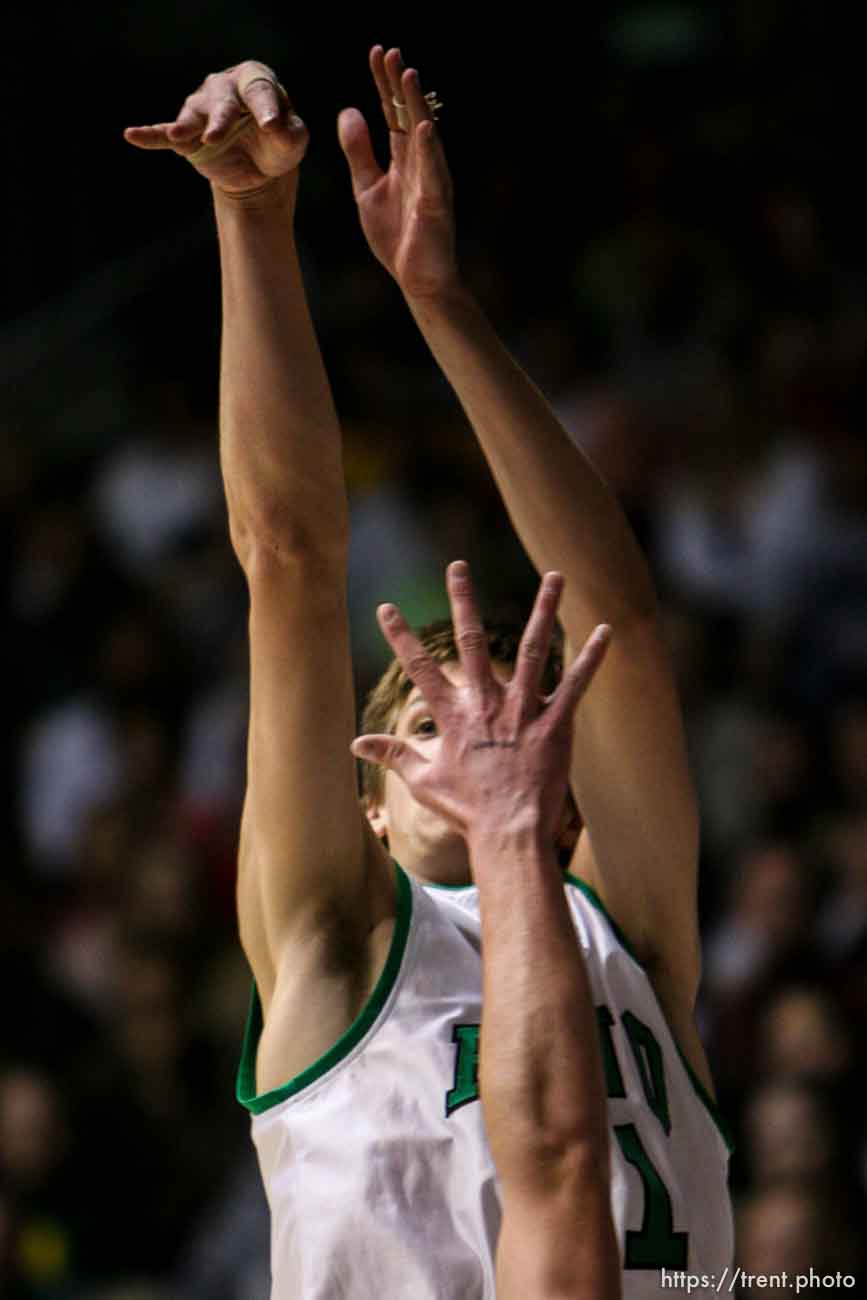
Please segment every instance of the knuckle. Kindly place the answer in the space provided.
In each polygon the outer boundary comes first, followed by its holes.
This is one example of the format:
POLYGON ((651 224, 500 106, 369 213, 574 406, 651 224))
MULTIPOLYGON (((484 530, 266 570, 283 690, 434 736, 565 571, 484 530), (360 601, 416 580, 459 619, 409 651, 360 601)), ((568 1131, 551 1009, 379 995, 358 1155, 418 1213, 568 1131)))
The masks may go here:
POLYGON ((477 652, 486 646, 486 638, 483 631, 475 627, 462 629, 456 636, 456 641, 460 649, 464 651, 477 652))
POLYGON ((521 648, 521 655, 525 660, 536 663, 543 659, 545 652, 545 648, 540 639, 532 638, 525 641, 521 648))
POLYGON ((486 722, 490 722, 499 716, 502 709, 502 697, 501 692, 495 684, 483 684, 480 691, 480 709, 482 717, 486 722))
POLYGON ((429 661, 426 655, 422 652, 414 652, 408 659, 406 665, 407 675, 414 680, 420 676, 424 676, 429 667, 429 661))

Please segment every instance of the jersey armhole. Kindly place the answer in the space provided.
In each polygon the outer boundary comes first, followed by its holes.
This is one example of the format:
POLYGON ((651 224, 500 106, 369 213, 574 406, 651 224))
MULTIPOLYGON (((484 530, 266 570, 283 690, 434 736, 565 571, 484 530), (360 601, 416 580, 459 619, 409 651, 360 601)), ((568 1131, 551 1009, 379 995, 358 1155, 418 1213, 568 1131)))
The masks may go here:
MULTIPOLYGON (((660 1004, 659 1009, 668 1029, 669 1036, 683 1066, 692 1088, 708 1113, 730 1154, 735 1150, 732 1132, 716 1101, 707 1090, 682 1050, 668 1024, 668 1020, 660 1004)), ((610 914, 596 891, 584 880, 570 872, 564 872, 564 880, 579 890, 593 907, 604 917, 616 941, 642 971, 646 978, 652 994, 659 1006, 659 1001, 644 965, 636 955, 624 933, 610 914)))
POLYGON ((353 1022, 330 1048, 307 1068, 284 1084, 257 1096, 256 1089, 256 1059, 263 1024, 261 1005, 256 984, 253 979, 249 1008, 236 1080, 236 1100, 254 1115, 258 1115, 303 1090, 336 1066, 358 1045, 374 1024, 385 1005, 397 980, 409 936, 412 908, 412 891, 409 878, 396 862, 397 901, 394 930, 383 970, 369 998, 353 1022))

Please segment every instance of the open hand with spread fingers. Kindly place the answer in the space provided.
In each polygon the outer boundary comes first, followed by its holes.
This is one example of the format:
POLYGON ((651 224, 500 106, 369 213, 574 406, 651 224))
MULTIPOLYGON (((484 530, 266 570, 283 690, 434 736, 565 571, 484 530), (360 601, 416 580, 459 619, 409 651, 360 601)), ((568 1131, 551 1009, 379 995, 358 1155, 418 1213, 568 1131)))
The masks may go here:
POLYGON ((257 61, 246 61, 224 71, 209 75, 198 89, 186 99, 174 121, 125 129, 124 138, 131 144, 144 150, 171 150, 185 158, 219 190, 239 197, 262 189, 298 167, 306 151, 309 135, 306 125, 295 113, 286 92, 271 69, 257 61))
POLYGON ((338 118, 339 141, 349 164, 361 225, 372 252, 394 277, 408 298, 427 298, 449 290, 457 281, 451 178, 435 120, 436 101, 433 94, 424 95, 417 70, 405 68, 400 51, 394 47, 386 52, 378 44, 370 51, 370 65, 389 131, 390 160, 387 172, 382 170, 376 159, 367 122, 358 109, 346 108, 338 118))
POLYGON ((403 779, 415 799, 439 814, 469 840, 492 829, 538 832, 543 842, 553 844, 566 797, 574 712, 604 657, 612 632, 606 624, 596 628, 549 698, 540 696, 540 684, 554 629, 564 581, 559 573, 545 574, 521 640, 512 678, 504 682, 493 670, 467 564, 458 560, 447 569, 447 586, 459 655, 462 681, 451 681, 420 643, 394 605, 383 605, 377 611, 382 631, 411 681, 422 693, 437 734, 418 737, 413 745, 390 734, 357 737, 351 748, 356 757, 385 766, 403 779))

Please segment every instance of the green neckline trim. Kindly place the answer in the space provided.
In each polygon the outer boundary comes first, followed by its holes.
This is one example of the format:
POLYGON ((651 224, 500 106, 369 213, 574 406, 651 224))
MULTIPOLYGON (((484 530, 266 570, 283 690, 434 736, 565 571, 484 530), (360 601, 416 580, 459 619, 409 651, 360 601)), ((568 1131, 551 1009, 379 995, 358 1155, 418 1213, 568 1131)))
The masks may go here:
POLYGON ((379 1015, 395 984, 402 962, 409 933, 412 909, 412 893, 409 878, 395 862, 397 893, 395 926, 387 958, 374 990, 354 1021, 334 1044, 310 1066, 285 1084, 256 1096, 255 1069, 257 1049, 263 1025, 260 999, 254 980, 236 1083, 237 1101, 256 1116, 305 1089, 328 1072, 350 1053, 367 1033, 379 1015))
POLYGON ((424 889, 432 889, 444 891, 458 891, 476 888, 474 881, 470 881, 463 884, 448 884, 419 880, 418 882, 424 889))
MULTIPOLYGON (((713 1097, 709 1093, 680 1047, 673 1034, 669 1030, 671 1038, 691 1083, 699 1099, 703 1103, 727 1147, 730 1153, 734 1151, 734 1144, 732 1132, 713 1097)), ((646 968, 634 952, 625 935, 607 909, 595 890, 585 881, 567 871, 565 879, 580 890, 590 902, 606 919, 616 939, 636 964, 647 974, 646 968)))

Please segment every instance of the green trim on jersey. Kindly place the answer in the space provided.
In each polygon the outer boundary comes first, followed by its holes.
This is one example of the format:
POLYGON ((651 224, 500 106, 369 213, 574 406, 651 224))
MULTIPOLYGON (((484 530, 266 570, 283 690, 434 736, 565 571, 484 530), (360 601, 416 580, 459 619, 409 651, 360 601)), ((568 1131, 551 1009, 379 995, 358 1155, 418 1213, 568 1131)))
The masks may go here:
POLYGON ((395 926, 387 958, 374 990, 354 1021, 333 1045, 309 1067, 284 1084, 260 1095, 256 1095, 256 1055, 263 1022, 258 992, 254 980, 236 1084, 236 1099, 253 1114, 258 1115, 303 1090, 333 1068, 353 1050, 371 1028, 384 1006, 395 984, 402 962, 409 933, 412 909, 412 895, 410 881, 405 872, 395 862, 397 890, 395 926))
MULTIPOLYGON (((705 1107, 730 1152, 734 1150, 733 1134, 714 1099, 707 1090, 672 1034, 671 1038, 695 1092, 705 1107)), ((646 969, 633 950, 622 930, 615 921, 594 889, 586 881, 566 871, 563 878, 570 884, 577 888, 605 918, 619 944, 646 974, 646 969)))
POLYGON ((471 889, 477 888, 472 880, 463 884, 447 884, 428 881, 424 881, 416 877, 416 882, 426 889, 434 889, 444 891, 457 891, 471 889))
POLYGON ((714 1099, 709 1093, 675 1040, 673 1038, 674 1043, 691 1083, 699 1098, 704 1104, 715 1123, 729 1151, 733 1152, 735 1148, 733 1133, 714 1099))
POLYGON ((563 877, 566 881, 579 889, 593 906, 605 917, 615 937, 620 945, 635 962, 644 970, 643 964, 635 953, 624 933, 610 914, 594 889, 585 881, 569 872, 565 872, 563 877))

